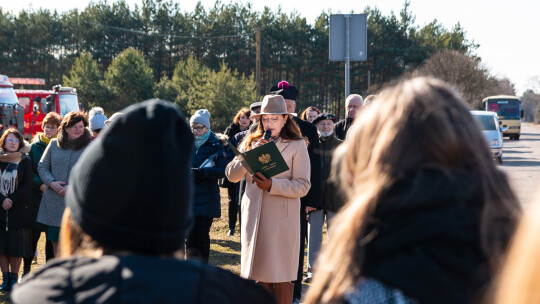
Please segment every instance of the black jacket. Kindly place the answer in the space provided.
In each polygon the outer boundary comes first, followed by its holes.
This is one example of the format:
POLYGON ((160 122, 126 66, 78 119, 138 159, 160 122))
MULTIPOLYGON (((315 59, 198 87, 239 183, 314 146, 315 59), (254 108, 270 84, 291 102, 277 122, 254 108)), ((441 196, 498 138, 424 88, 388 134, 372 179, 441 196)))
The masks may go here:
POLYGON ((309 140, 308 150, 308 154, 310 158, 311 172, 310 180, 311 182, 311 187, 307 195, 301 198, 302 208, 306 206, 317 208, 321 208, 322 202, 322 188, 317 186, 322 177, 321 165, 320 155, 315 152, 319 150, 319 139, 316 126, 311 123, 303 120, 297 117, 292 118, 298 125, 303 136, 309 140))
POLYGON ((243 279, 227 271, 195 261, 186 261, 168 258, 133 256, 104 256, 98 259, 85 257, 73 257, 66 259, 54 260, 32 273, 21 283, 16 285, 11 295, 11 302, 16 303, 154 303, 217 303, 221 304, 232 303, 276 303, 272 296, 253 282, 243 279))
POLYGON ((193 211, 194 215, 208 217, 219 218, 221 213, 220 206, 220 191, 217 183, 217 179, 225 177, 225 168, 227 159, 227 155, 224 147, 219 139, 212 133, 206 142, 193 153, 193 160, 192 162, 193 168, 198 168, 209 158, 213 156, 214 166, 209 168, 202 169, 202 176, 198 179, 195 175, 194 200, 194 207, 193 211))
POLYGON ((322 190, 322 209, 334 212, 338 212, 340 208, 344 205, 344 196, 336 183, 330 179, 332 159, 334 151, 342 142, 333 134, 325 138, 319 137, 319 149, 318 153, 321 159, 321 173, 322 171, 321 180, 319 185, 312 185, 312 187, 319 186, 322 190))
MULTIPOLYGON (((7 196, 12 200, 13 204, 12 208, 8 210, 8 228, 32 228, 33 222, 35 221, 30 202, 30 196, 32 188, 33 179, 32 166, 30 159, 23 153, 22 160, 18 163, 17 176, 17 187, 14 192, 7 196)), ((0 208, 0 228, 5 230, 6 224, 6 211, 2 208, 0 208)), ((7 163, 0 162, 0 168, 3 172, 7 165, 7 163)), ((0 205, 6 197, 0 193, 0 205)))
POLYGON ((345 139, 349 129, 350 128, 354 121, 352 118, 348 117, 344 119, 335 124, 335 126, 334 130, 336 135, 338 139, 342 140, 346 140, 345 139))

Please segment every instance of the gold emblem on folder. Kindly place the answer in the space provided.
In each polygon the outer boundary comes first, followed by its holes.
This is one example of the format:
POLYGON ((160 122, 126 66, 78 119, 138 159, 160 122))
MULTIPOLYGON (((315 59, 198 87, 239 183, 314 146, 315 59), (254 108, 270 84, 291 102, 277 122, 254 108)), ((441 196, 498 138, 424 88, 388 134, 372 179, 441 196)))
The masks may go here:
POLYGON ((259 161, 264 164, 265 164, 271 161, 271 159, 270 154, 263 154, 259 157, 259 161))

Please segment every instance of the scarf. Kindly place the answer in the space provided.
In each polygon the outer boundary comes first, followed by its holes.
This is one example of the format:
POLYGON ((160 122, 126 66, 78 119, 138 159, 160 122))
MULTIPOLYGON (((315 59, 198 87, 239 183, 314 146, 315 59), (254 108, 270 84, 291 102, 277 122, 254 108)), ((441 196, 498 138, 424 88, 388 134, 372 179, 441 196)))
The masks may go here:
MULTIPOLYGON (((18 165, 22 158, 22 152, 15 152, 7 154, 0 154, 0 162, 8 163, 3 171, 0 170, 0 192, 3 196, 8 197, 8 195, 14 192, 17 187, 17 175, 18 165)), ((4 153, 3 151, 0 153, 4 153)))
POLYGON ((48 145, 51 139, 56 138, 56 136, 52 138, 50 138, 46 137, 44 133, 39 135, 39 140, 46 144, 47 145, 48 145))
POLYGON ((207 141, 211 133, 211 132, 210 128, 207 132, 200 136, 196 136, 195 139, 194 143, 197 150, 207 141))
POLYGON ((405 173, 383 192, 372 215, 368 218, 365 236, 372 239, 364 247, 363 275, 376 279, 394 288, 400 289, 407 295, 417 299, 424 303, 468 303, 489 279, 490 274, 487 270, 488 260, 480 246, 480 217, 483 204, 483 196, 477 176, 465 172, 453 171, 445 172, 434 169, 425 169, 405 173))

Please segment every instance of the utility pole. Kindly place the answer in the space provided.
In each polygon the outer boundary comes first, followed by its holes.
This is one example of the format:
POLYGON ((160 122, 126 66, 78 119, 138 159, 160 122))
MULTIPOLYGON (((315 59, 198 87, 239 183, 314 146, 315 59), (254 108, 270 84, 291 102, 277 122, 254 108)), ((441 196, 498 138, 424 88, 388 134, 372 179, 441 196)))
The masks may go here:
POLYGON ((344 14, 345 20, 345 100, 350 94, 350 41, 350 20, 351 16, 350 14, 346 14, 345 16, 344 14))
POLYGON ((254 102, 258 102, 260 99, 260 85, 261 87, 260 74, 261 67, 260 54, 260 28, 257 28, 256 31, 256 82, 256 101, 254 102))

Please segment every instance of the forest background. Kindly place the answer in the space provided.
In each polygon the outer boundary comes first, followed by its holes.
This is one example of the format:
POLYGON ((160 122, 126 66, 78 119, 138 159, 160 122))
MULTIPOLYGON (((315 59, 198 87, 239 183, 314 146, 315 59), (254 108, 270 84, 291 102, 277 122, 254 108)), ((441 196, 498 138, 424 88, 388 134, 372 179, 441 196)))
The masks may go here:
MULTIPOLYGON (((223 131, 240 108, 260 100, 271 86, 284 79, 298 87, 297 111, 312 105, 344 118, 344 63, 328 61, 329 14, 324 11, 311 23, 296 12, 288 13, 266 7, 263 11, 254 11, 249 4, 227 4, 217 1, 212 8, 206 9, 199 3, 190 13, 181 10, 180 5, 170 0, 143 0, 142 5, 132 8, 123 1, 113 2, 101 1, 89 4, 82 12, 76 9, 60 14, 45 8, 21 11, 16 15, 0 10, 0 73, 13 77, 45 78, 48 90, 56 83, 77 88, 83 109, 101 105, 109 115, 133 103, 154 97, 174 101, 188 117, 200 108, 207 108, 212 114, 212 130, 223 131), (257 29, 260 33, 261 64, 259 86, 255 81, 257 29)), ((368 37, 367 61, 350 63, 350 91, 364 96, 377 93, 385 87, 405 78, 422 75, 436 77, 448 82, 473 108, 480 109, 483 97, 500 94, 515 95, 515 88, 508 78, 494 78, 475 53, 478 45, 466 35, 466 30, 458 23, 449 30, 435 20, 422 26, 417 25, 406 0, 399 13, 385 16, 376 8, 366 8, 368 37)), ((539 120, 538 107, 540 96, 533 87, 522 95, 526 121, 539 120)))

